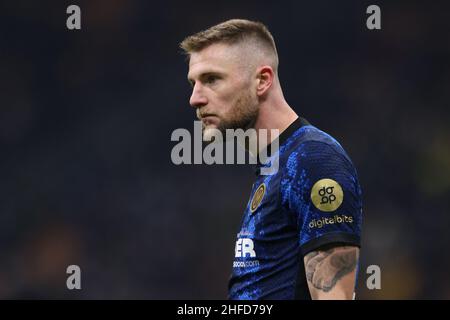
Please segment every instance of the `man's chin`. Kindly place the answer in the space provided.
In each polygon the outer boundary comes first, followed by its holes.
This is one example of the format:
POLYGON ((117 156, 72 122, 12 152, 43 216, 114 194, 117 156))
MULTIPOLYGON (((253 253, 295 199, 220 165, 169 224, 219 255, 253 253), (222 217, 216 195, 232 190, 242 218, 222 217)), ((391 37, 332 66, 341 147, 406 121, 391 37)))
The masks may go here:
POLYGON ((215 126, 208 126, 203 128, 203 141, 208 142, 216 141, 216 138, 214 138, 218 135, 221 135, 221 133, 217 127, 215 126))

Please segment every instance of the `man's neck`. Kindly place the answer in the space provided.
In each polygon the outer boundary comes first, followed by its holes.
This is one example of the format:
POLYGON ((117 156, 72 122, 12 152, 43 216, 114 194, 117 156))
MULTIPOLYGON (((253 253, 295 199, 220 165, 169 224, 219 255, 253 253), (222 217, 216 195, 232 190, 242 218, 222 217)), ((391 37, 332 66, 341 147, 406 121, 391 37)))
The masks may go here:
POLYGON ((251 137, 257 141, 250 142, 246 149, 254 156, 263 150, 270 144, 286 129, 299 117, 292 108, 283 99, 283 102, 276 106, 261 106, 258 118, 255 123, 254 128, 256 131, 256 135, 251 137))

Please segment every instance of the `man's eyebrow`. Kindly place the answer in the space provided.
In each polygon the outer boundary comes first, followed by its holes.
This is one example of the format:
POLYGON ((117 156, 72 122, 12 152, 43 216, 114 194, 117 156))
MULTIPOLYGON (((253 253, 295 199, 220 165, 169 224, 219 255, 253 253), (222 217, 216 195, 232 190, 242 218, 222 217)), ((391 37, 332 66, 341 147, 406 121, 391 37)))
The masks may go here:
MULTIPOLYGON (((199 74, 198 77, 200 79, 205 78, 206 76, 213 75, 218 76, 222 76, 225 74, 219 71, 214 71, 210 70, 212 71, 206 71, 199 74)), ((193 78, 188 75, 187 80, 192 84, 194 82, 195 82, 193 78)))

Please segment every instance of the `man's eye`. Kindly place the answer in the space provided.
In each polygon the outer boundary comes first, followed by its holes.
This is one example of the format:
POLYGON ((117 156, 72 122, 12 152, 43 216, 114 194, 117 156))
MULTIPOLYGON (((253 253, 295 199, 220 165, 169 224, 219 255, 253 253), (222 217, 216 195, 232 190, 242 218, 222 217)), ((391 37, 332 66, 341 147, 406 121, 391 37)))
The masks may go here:
POLYGON ((215 76, 208 76, 206 80, 206 82, 210 84, 214 83, 217 79, 217 77, 215 76))

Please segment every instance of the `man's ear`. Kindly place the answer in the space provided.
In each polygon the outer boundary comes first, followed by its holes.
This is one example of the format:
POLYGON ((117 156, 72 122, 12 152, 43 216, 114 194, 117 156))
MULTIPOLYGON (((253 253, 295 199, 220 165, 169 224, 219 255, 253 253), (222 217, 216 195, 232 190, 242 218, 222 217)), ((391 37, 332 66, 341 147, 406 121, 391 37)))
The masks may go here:
POLYGON ((262 66, 257 69, 257 83, 256 92, 258 96, 263 96, 272 85, 274 81, 274 72, 271 66, 262 66))

